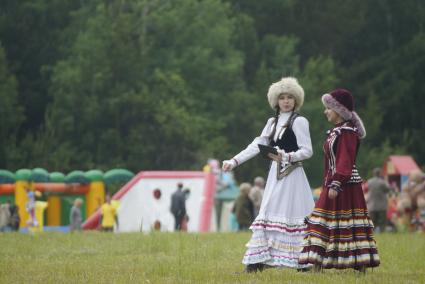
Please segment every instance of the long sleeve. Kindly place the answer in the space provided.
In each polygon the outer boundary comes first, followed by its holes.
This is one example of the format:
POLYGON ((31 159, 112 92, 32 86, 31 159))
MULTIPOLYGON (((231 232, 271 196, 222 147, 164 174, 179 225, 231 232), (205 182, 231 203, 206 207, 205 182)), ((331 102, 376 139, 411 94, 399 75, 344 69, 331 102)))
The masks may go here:
POLYGON ((339 191, 342 191, 342 187, 346 182, 350 180, 352 173, 353 166, 355 162, 358 143, 358 137, 356 133, 351 131, 342 131, 341 135, 338 137, 337 144, 335 172, 331 178, 330 186, 334 188, 339 191))
POLYGON ((267 122, 260 136, 257 137, 243 150, 240 153, 233 157, 233 159, 235 159, 239 165, 256 156, 259 152, 258 144, 263 144, 268 145, 269 141, 268 137, 270 134, 272 130, 273 118, 270 118, 267 122))
POLYGON ((302 161, 310 158, 313 154, 311 139, 309 129, 309 123, 307 119, 303 117, 299 117, 295 119, 293 124, 292 129, 296 137, 299 149, 297 151, 289 153, 292 162, 302 161))

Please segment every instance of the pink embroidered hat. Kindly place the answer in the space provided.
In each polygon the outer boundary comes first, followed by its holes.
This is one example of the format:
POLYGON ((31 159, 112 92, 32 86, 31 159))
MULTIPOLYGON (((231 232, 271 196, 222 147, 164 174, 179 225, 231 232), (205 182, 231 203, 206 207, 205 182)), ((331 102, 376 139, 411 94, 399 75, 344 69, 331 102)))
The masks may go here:
POLYGON ((341 116, 345 120, 351 120, 356 128, 359 134, 360 138, 366 137, 366 131, 362 121, 358 115, 354 110, 354 100, 352 94, 348 90, 339 88, 333 91, 328 94, 324 94, 322 97, 322 101, 325 106, 333 110, 341 116))

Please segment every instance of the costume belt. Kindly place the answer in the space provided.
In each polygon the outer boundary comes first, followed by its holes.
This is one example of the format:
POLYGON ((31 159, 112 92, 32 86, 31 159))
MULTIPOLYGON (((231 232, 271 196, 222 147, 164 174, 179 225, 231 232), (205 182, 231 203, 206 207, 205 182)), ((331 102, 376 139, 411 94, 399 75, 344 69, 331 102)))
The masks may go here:
POLYGON ((277 166, 277 179, 279 180, 289 175, 294 169, 298 167, 302 167, 302 162, 300 161, 296 162, 287 163, 284 165, 283 166, 280 162, 277 166))

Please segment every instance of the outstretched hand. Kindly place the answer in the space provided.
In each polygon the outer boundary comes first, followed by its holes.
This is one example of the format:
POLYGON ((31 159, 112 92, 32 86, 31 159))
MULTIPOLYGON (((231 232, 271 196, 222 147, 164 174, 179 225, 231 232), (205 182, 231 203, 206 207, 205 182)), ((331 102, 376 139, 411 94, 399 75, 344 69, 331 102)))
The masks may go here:
POLYGON ((225 160, 224 162, 223 160, 222 169, 225 172, 231 171, 234 167, 234 165, 231 160, 225 160))

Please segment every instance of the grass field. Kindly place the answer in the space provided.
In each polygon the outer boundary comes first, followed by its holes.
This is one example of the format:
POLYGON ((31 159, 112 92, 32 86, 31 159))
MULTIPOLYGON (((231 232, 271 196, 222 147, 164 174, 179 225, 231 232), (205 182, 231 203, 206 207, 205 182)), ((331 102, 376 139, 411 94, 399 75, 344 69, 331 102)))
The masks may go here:
POLYGON ((173 233, 131 234, 111 234, 95 232, 70 234, 56 233, 23 234, 15 233, 0 234, 0 283, 345 283, 425 283, 425 234, 383 234, 376 236, 382 264, 377 268, 362 275, 351 270, 326 270, 321 273, 302 273, 289 269, 269 269, 262 273, 252 274, 239 274, 243 269, 241 259, 245 249, 244 245, 250 237, 250 233, 220 233, 198 234, 173 233))

